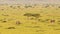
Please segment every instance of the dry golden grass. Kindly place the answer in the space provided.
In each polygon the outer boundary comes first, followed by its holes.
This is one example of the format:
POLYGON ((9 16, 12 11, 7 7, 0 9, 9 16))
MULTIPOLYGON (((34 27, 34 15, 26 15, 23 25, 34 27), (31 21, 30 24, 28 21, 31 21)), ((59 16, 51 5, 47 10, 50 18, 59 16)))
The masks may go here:
POLYGON ((59 16, 60 12, 60 8, 58 7, 46 6, 40 5, 30 6, 26 6, 22 5, 24 6, 18 5, 0 5, 0 33, 3 34, 60 34, 60 14, 59 16), (31 16, 26 16, 28 15, 24 16, 24 14, 28 14, 26 13, 35 14, 40 14, 40 16, 39 16, 35 18, 36 17, 29 15, 31 16))

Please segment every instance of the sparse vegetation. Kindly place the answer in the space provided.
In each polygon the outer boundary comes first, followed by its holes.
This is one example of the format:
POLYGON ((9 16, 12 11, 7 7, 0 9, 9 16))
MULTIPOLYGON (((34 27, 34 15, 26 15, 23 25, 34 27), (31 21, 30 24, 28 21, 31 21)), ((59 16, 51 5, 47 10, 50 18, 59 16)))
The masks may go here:
POLYGON ((35 14, 29 13, 25 13, 24 16, 31 17, 39 18, 40 16, 40 14, 35 14))
POLYGON ((15 29, 15 27, 9 27, 6 29, 15 29))
POLYGON ((23 15, 26 16, 31 17, 31 16, 35 17, 39 17, 40 15, 41 14, 37 14, 27 13, 23 15))
POLYGON ((25 5, 25 8, 33 7, 31 5, 27 5, 29 6, 25 5))

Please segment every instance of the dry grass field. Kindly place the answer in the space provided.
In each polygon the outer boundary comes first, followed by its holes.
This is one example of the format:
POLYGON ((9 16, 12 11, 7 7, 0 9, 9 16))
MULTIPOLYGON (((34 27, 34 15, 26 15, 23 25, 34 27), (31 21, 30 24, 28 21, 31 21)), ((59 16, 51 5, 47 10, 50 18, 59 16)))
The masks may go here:
POLYGON ((30 5, 0 5, 0 34, 60 34, 60 6, 56 6, 52 5, 54 6, 50 5, 44 5, 46 6, 42 5, 32 5, 34 6, 30 5))

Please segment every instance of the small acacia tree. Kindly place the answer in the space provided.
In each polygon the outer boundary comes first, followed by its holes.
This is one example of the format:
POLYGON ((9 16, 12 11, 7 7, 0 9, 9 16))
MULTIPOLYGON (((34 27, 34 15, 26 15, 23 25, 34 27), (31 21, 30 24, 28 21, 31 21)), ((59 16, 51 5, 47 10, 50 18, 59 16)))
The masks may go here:
POLYGON ((24 16, 31 17, 35 17, 36 19, 40 17, 40 14, 35 14, 29 13, 25 13, 24 16))

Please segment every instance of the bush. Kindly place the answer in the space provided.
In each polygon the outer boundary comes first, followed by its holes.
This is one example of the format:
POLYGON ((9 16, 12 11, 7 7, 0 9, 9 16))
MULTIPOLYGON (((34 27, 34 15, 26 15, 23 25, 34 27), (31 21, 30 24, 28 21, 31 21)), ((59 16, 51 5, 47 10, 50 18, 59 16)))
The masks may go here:
POLYGON ((40 14, 35 14, 29 13, 25 13, 24 16, 31 17, 36 17, 36 18, 40 17, 40 14))

